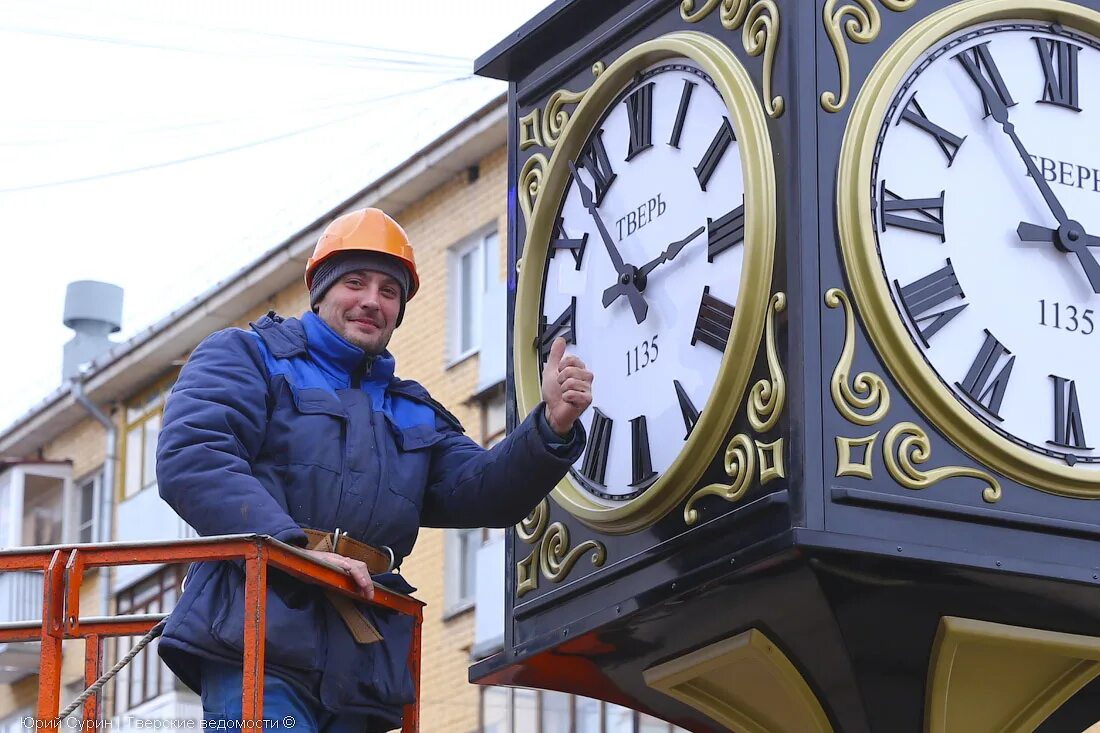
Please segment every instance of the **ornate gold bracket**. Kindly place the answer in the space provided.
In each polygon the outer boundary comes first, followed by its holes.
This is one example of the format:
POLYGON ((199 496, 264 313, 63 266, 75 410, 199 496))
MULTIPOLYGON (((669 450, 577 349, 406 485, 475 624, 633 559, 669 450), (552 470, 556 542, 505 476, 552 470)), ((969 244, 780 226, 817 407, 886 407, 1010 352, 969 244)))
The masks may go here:
POLYGON ((592 565, 601 567, 606 559, 606 550, 603 544, 593 540, 586 541, 571 550, 568 528, 560 522, 549 524, 549 502, 544 498, 516 528, 517 535, 524 543, 535 546, 529 556, 517 564, 517 598, 538 587, 539 573, 550 582, 557 583, 567 576, 583 554, 592 550, 592 565))
MULTIPOLYGON (((866 44, 876 40, 881 30, 881 17, 874 0, 854 0, 837 8, 841 0, 826 0, 823 6, 822 17, 825 30, 834 49, 840 80, 840 95, 830 90, 823 92, 820 98, 821 107, 829 112, 839 112, 847 103, 851 81, 848 54, 845 38, 859 44, 866 44)), ((916 0, 878 0, 884 7, 894 12, 904 12, 916 5, 916 0)))
MULTIPOLYGON (((742 29, 742 42, 746 52, 753 57, 763 54, 763 82, 762 105, 771 118, 778 118, 783 114, 785 103, 783 96, 773 95, 774 59, 780 31, 780 14, 775 0, 721 0, 721 24, 728 30, 742 29)), ((719 0, 704 0, 700 8, 696 8, 697 0, 682 0, 680 4, 681 18, 688 23, 697 23, 707 16, 719 5, 719 0)))
MULTIPOLYGON (((845 338, 840 357, 832 375, 830 389, 834 405, 841 416, 853 424, 866 427, 880 423, 889 411, 890 395, 885 382, 879 375, 869 372, 861 372, 848 384, 855 353, 855 335, 854 316, 848 296, 838 288, 830 288, 824 295, 825 305, 831 309, 842 308, 845 319, 845 338)), ((1002 489, 997 479, 979 469, 957 466, 923 470, 917 467, 931 458, 931 441, 926 431, 912 422, 901 421, 889 429, 882 445, 882 453, 887 471, 898 484, 910 490, 922 490, 949 478, 974 478, 985 484, 981 497, 988 503, 995 503, 1002 497, 1002 489)), ((866 479, 873 479, 873 455, 879 431, 863 437, 836 436, 837 462, 836 477, 851 476, 866 479), (852 458, 862 448, 862 460, 852 458)))
MULTIPOLYGON (((558 90, 549 97, 545 109, 536 108, 519 120, 518 141, 520 150, 526 150, 536 145, 553 151, 557 144, 574 108, 580 103, 588 92, 587 88, 580 91, 558 90)), ((519 202, 525 217, 525 223, 529 225, 534 207, 541 190, 543 177, 549 161, 548 156, 542 153, 534 153, 524 164, 519 175, 519 202)), ((603 62, 598 62, 592 66, 593 77, 598 77, 607 68, 603 62)))
MULTIPOLYGON (((761 485, 786 476, 783 437, 768 443, 740 432, 730 440, 725 450, 723 463, 726 474, 732 479, 729 484, 716 483, 699 488, 686 502, 684 510, 685 523, 691 525, 698 521, 698 513, 694 506, 704 496, 718 496, 729 502, 738 502, 750 487, 759 467, 759 479, 761 485)), ((758 380, 750 389, 745 416, 755 432, 764 433, 774 429, 778 423, 786 400, 786 384, 779 358, 779 353, 775 332, 775 316, 786 308, 786 294, 779 292, 772 295, 765 325, 765 345, 769 370, 769 378, 758 380)))

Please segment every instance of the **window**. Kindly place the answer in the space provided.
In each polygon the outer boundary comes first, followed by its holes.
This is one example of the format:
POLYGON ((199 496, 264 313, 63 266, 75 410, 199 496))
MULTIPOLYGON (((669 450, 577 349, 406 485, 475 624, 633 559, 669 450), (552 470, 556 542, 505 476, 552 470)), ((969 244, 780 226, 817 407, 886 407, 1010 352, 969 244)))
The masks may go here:
POLYGON ((505 437, 506 421, 506 407, 504 383, 493 388, 480 399, 482 445, 490 447, 501 441, 505 437))
POLYGON ((72 541, 75 535, 76 501, 72 496, 71 467, 67 461, 57 462, 31 462, 14 465, 0 474, 0 548, 59 544, 72 541))
POLYGON ((170 379, 165 380, 151 390, 126 406, 125 421, 123 465, 123 499, 127 499, 156 483, 156 476, 155 472, 157 439, 160 431, 164 402, 175 380, 174 374, 170 379))
MULTIPOLYGON (((448 530, 445 542, 446 562, 445 593, 445 618, 473 607, 476 600, 477 558, 479 548, 495 539, 503 537, 503 529, 470 528, 448 530)), ((476 399, 480 405, 482 446, 489 447, 501 441, 505 434, 505 398, 504 385, 500 384, 476 399)))
POLYGON ((81 543, 90 543, 98 540, 96 531, 98 510, 96 504, 99 476, 92 476, 79 484, 76 492, 78 504, 77 531, 77 541, 81 543))
MULTIPOLYGON (((174 689, 175 677, 158 658, 156 648, 159 640, 154 640, 137 654, 133 660, 118 674, 116 685, 114 715, 118 715, 174 689)), ((171 565, 162 569, 157 573, 117 594, 117 615, 166 613, 173 608, 179 596, 185 570, 183 565, 171 565)), ((116 661, 126 655, 136 642, 138 637, 119 637, 116 642, 116 661)))
POLYGON ((482 547, 495 539, 503 537, 504 530, 493 528, 466 528, 448 530, 445 539, 446 566, 445 587, 445 603, 444 618, 449 617, 473 607, 476 601, 478 552, 482 547))
POLYGON ((482 305, 486 289, 495 279, 495 266, 499 248, 499 236, 495 230, 478 233, 452 248, 449 257, 449 272, 450 312, 448 346, 450 362, 455 362, 477 352, 481 346, 482 305))
POLYGON ((499 687, 481 687, 481 696, 479 733, 687 733, 683 729, 651 716, 611 703, 554 691, 499 687))

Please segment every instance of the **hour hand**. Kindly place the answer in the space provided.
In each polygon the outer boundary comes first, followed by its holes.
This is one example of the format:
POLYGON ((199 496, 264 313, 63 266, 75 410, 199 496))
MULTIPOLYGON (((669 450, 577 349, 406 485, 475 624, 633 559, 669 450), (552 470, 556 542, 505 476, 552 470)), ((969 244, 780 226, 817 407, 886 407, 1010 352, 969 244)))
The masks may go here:
POLYGON ((1051 243, 1064 252, 1075 254, 1095 293, 1100 295, 1100 264, 1089 249, 1090 246, 1100 246, 1100 239, 1087 234, 1074 221, 1058 229, 1051 229, 1028 223, 1022 221, 1016 230, 1021 241, 1051 243))
MULTIPOLYGON (((1017 231, 1019 239, 1024 242, 1035 243, 1049 243, 1061 247, 1060 230, 1024 222, 1020 222, 1017 231)), ((1081 232, 1077 235, 1079 240, 1083 240, 1087 247, 1100 247, 1100 237, 1094 236, 1081 232)))

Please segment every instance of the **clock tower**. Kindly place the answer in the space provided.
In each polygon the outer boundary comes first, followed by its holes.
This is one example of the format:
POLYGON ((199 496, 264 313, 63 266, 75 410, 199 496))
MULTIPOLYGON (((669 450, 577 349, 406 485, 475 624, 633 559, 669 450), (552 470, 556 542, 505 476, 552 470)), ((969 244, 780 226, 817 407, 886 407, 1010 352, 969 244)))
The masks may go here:
POLYGON ((478 73, 509 81, 509 391, 513 417, 535 407, 548 345, 561 335, 595 374, 586 450, 557 488, 508 536, 504 650, 470 668, 473 681, 559 690, 621 703, 697 731, 1004 733, 1082 731, 1100 715, 1100 332, 1100 0, 560 0, 478 60, 478 73))

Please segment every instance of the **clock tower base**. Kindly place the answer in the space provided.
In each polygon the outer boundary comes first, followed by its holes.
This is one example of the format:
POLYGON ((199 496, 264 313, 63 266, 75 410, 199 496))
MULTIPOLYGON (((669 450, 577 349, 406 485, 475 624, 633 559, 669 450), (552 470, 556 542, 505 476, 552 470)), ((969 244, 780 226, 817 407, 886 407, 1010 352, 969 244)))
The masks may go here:
POLYGON ((1024 577, 891 557, 887 546, 863 553, 816 546, 820 533, 797 531, 782 540, 737 553, 596 612, 565 629, 480 662, 470 669, 471 682, 550 689, 606 700, 640 710, 697 732, 838 733, 1080 733, 1100 718, 1100 636, 1093 635, 1099 610, 1092 589, 1042 577, 1024 577))

